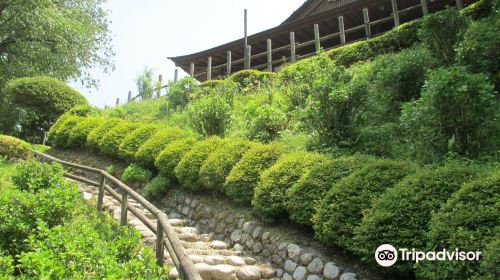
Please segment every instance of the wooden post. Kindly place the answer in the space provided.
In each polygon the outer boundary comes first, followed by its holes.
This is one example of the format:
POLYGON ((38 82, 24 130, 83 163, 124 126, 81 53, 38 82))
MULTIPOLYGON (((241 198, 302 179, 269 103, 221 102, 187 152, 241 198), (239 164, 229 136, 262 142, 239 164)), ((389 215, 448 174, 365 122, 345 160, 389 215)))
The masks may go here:
POLYGON ((128 204, 128 195, 126 191, 124 190, 122 190, 122 195, 121 214, 121 226, 123 226, 127 225, 128 204))
POLYGON ((195 65, 196 64, 192 63, 190 65, 190 77, 194 78, 195 72, 195 65))
POLYGON ((294 63, 296 62, 296 51, 295 38, 295 34, 292 30, 292 32, 290 32, 290 46, 291 58, 291 62, 294 63))
POLYGON ((399 17, 399 13, 397 4, 397 0, 391 0, 392 12, 393 10, 394 23, 396 27, 400 25, 399 17))
POLYGON ((245 55, 246 60, 245 65, 245 69, 250 69, 251 67, 251 45, 247 45, 245 55))
POLYGON ((314 24, 314 34, 315 46, 316 52, 319 52, 321 49, 320 35, 319 26, 318 24, 314 24))
POLYGON ((132 91, 129 91, 128 94, 127 102, 131 102, 132 98, 132 91))
POLYGON ((423 15, 424 16, 428 15, 428 11, 427 0, 421 0, 421 3, 423 15))
POLYGON ((162 225, 161 224, 160 220, 157 216, 157 223, 156 242, 156 252, 157 264, 162 267, 164 264, 164 255, 163 238, 164 234, 162 225))
POLYGON ((462 0, 456 0, 456 5, 458 10, 464 9, 463 8, 463 4, 462 0))
POLYGON ((177 82, 178 81, 178 77, 179 71, 177 67, 174 72, 174 82, 177 82))
POLYGON ((338 19, 339 24, 340 40, 341 45, 344 45, 345 43, 345 31, 344 20, 343 16, 339 16, 338 19))
POLYGON ((248 37, 247 33, 248 23, 248 14, 247 9, 244 9, 244 40, 243 44, 244 56, 244 69, 249 69, 250 67, 246 64, 248 59, 247 55, 248 37))
POLYGON ((212 57, 208 57, 207 66, 207 79, 205 80, 211 80, 212 78, 212 57))
POLYGON ((226 71, 227 75, 231 75, 232 65, 232 53, 231 51, 227 51, 227 58, 226 71))
POLYGON ((371 38, 371 29, 370 25, 369 12, 368 8, 363 8, 363 14, 365 29, 366 36, 367 38, 371 38))
POLYGON ((104 175, 101 175, 101 181, 100 181, 98 197, 97 202, 97 209, 98 211, 102 211, 103 205, 104 191, 104 187, 106 183, 106 179, 104 175))
POLYGON ((158 83, 159 87, 157 89, 157 97, 158 99, 161 95, 161 91, 162 79, 162 75, 160 74, 158 78, 158 83))
POLYGON ((267 71, 271 72, 273 71, 272 54, 272 41, 271 39, 267 39, 267 71))
POLYGON ((46 145, 47 139, 48 139, 48 135, 47 131, 44 131, 43 134, 42 145, 46 145))
POLYGON ((120 98, 117 98, 116 101, 116 105, 120 105, 120 98))

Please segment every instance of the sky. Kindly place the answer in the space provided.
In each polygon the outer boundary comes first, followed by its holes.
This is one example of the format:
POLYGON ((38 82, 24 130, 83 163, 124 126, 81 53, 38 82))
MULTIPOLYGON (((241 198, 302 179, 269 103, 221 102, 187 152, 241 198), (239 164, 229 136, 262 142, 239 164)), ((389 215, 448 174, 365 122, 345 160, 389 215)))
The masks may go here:
MULTIPOLYGON (((248 9, 248 33, 251 35, 278 25, 303 4, 305 0, 214 0, 210 1, 198 0, 109 0, 105 7, 109 13, 108 17, 111 22, 110 29, 113 40, 113 48, 116 54, 114 58, 116 70, 109 74, 104 74, 99 68, 92 71, 94 77, 100 81, 99 89, 89 89, 81 86, 79 82, 70 83, 86 96, 92 104, 101 107, 114 105, 118 97, 123 102, 127 97, 129 90, 135 96, 138 92, 134 81, 147 65, 155 71, 155 79, 162 73, 164 81, 173 79, 175 66, 167 57, 190 54, 220 45, 243 37, 243 20, 244 8, 248 9)), ((180 69, 181 77, 187 75, 180 69)))

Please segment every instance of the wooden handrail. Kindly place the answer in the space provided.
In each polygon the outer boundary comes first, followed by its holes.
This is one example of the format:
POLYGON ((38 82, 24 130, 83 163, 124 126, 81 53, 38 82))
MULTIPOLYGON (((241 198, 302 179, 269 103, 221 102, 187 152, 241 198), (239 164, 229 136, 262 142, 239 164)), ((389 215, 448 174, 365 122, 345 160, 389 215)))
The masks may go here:
MULTIPOLYGON (((32 150, 35 155, 43 161, 56 162, 64 166, 89 172, 100 175, 101 179, 100 183, 74 174, 66 173, 65 177, 88 184, 92 186, 99 187, 98 209, 102 210, 102 199, 105 190, 121 203, 123 209, 131 212, 146 226, 157 236, 156 248, 157 263, 162 266, 164 263, 163 251, 165 246, 179 273, 181 279, 192 280, 203 280, 186 252, 173 228, 168 221, 168 216, 127 185, 105 171, 100 169, 68 162, 40 152, 32 150), (147 217, 136 208, 128 204, 128 200, 124 200, 127 196, 131 197, 156 217, 158 223, 156 227, 147 217), (121 195, 105 183, 110 182, 121 191, 121 195)), ((122 225, 126 223, 127 211, 122 211, 121 220, 122 225)))

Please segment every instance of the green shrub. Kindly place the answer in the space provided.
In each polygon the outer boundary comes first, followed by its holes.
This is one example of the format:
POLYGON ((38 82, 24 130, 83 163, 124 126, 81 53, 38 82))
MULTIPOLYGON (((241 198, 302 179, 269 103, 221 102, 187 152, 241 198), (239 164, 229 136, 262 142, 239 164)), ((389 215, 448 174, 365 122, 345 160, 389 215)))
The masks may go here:
POLYGON ((0 156, 9 159, 26 159, 30 157, 31 153, 30 149, 30 145, 22 140, 9 136, 0 134, 0 156))
POLYGON ((315 205, 323 198, 325 193, 337 182, 341 179, 349 175, 360 168, 372 159, 365 156, 352 156, 348 157, 336 158, 325 157, 322 161, 317 163, 306 172, 300 178, 292 187, 288 189, 286 194, 287 198, 285 204, 291 220, 303 225, 312 225, 311 220, 315 210, 315 205))
MULTIPOLYGON (((414 248, 422 251, 426 244, 426 233, 428 229, 432 213, 438 211, 451 195, 460 188, 462 184, 478 177, 479 173, 478 167, 457 162, 451 162, 439 167, 427 168, 407 177, 393 188, 389 189, 374 200, 372 208, 364 212, 364 217, 360 225, 354 230, 355 234, 353 245, 354 250, 367 262, 375 263, 373 259, 373 251, 381 244, 390 244, 398 248, 414 248)), ((412 264, 401 262, 392 267, 400 271, 409 273, 412 264)))
POLYGON ((224 82, 221 80, 210 80, 203 82, 198 86, 203 89, 204 88, 208 88, 212 89, 216 88, 224 82))
POLYGON ((329 245, 336 245, 351 250, 353 246, 352 238, 354 229, 359 225, 362 219, 362 212, 371 208, 372 200, 376 198, 387 189, 393 186, 409 174, 413 173, 415 168, 407 162, 398 162, 390 160, 380 160, 368 163, 363 169, 359 170, 337 182, 326 194, 324 198, 317 204, 315 213, 312 220, 316 236, 321 241, 329 245))
POLYGON ((494 4, 492 0, 479 0, 463 8, 460 12, 464 16, 474 20, 478 20, 482 18, 486 17, 490 14, 494 7, 494 4))
POLYGON ((110 130, 120 124, 123 120, 115 118, 110 119, 104 121, 104 122, 92 130, 90 132, 87 136, 87 143, 86 143, 89 148, 97 150, 99 146, 99 143, 104 135, 110 130))
POLYGON ((168 89, 168 93, 166 96, 168 103, 169 109, 174 110, 174 111, 183 108, 187 106, 188 102, 195 98, 194 93, 198 86, 198 82, 194 79, 190 77, 186 77, 177 82, 173 82, 169 83, 168 89))
POLYGON ((481 261, 447 261, 430 263, 424 262, 416 267, 417 276, 421 279, 496 279, 498 275, 498 246, 500 227, 499 209, 500 193, 500 173, 497 169, 493 174, 465 184, 459 191, 455 192, 447 202, 437 211, 433 215, 427 235, 429 241, 427 249, 431 251, 439 251, 444 248, 451 250, 458 248, 462 251, 482 251, 481 261), (497 247, 492 246, 495 243, 497 247))
POLYGON ((74 116, 86 117, 91 116, 95 116, 99 113, 99 109, 90 105, 77 105, 68 111, 67 113, 74 116))
POLYGON ((254 190, 258 184, 261 173, 273 165, 284 152, 285 150, 283 146, 276 144, 269 144, 267 145, 256 145, 246 152, 243 156, 240 161, 235 164, 226 179, 225 184, 225 194, 235 201, 250 205, 252 199, 254 195, 254 190))
POLYGON ((12 178, 12 182, 16 185, 19 190, 35 193, 41 190, 50 188, 51 187, 58 187, 65 184, 65 180, 63 176, 65 172, 62 165, 55 163, 51 164, 47 163, 40 163, 33 160, 23 162, 17 168, 17 172, 12 178))
POLYGON ((156 167, 162 175, 172 180, 176 180, 175 173, 175 169, 181 160, 183 156, 191 150, 193 146, 197 141, 196 139, 191 137, 187 137, 182 139, 176 140, 167 145, 159 154, 156 159, 155 164, 156 167))
POLYGON ((65 148, 69 146, 68 141, 70 137, 72 129, 74 129, 83 119, 83 117, 75 116, 70 116, 64 119, 66 120, 58 127, 57 133, 54 137, 54 144, 58 147, 65 148))
POLYGON ((150 181, 153 175, 151 171, 142 167, 138 164, 132 163, 125 169, 121 178, 123 182, 128 183, 134 183, 144 184, 150 181))
POLYGON ((148 199, 158 199, 164 196, 172 186, 170 179, 161 175, 159 175, 145 185, 143 192, 144 197, 148 199))
POLYGON ((106 167, 105 170, 107 173, 113 176, 115 176, 117 173, 117 169, 115 165, 110 165, 106 167))
POLYGON ((251 86, 262 84, 262 83, 267 81, 272 78, 272 74, 268 72, 264 72, 257 70, 249 69, 251 70, 243 70, 235 73, 231 75, 228 79, 228 80, 236 83, 243 89, 247 88, 251 86))
POLYGON ((309 170, 317 162, 323 160, 322 156, 316 153, 312 153, 300 151, 287 154, 282 157, 272 166, 261 174, 261 178, 255 190, 254 196, 252 203, 258 213, 265 218, 273 219, 281 216, 285 214, 286 194, 287 190, 292 187, 294 183, 300 179, 301 175, 309 170))
POLYGON ((493 92, 493 86, 484 74, 469 74, 464 68, 453 66, 434 70, 430 75, 421 94, 423 96, 418 100, 405 106, 402 113, 401 122, 404 127, 410 150, 413 156, 421 160, 430 161, 442 158, 449 152, 475 157, 483 153, 491 153, 498 144, 500 129, 498 122, 499 114, 499 106, 493 92))
POLYGON ((210 154, 201 167, 199 173, 200 181, 203 187, 208 189, 215 190, 222 192, 224 189, 225 180, 228 175, 235 164, 239 161, 246 151, 250 149, 253 145, 253 143, 246 140, 232 139, 228 139, 225 144, 221 146, 210 154))
POLYGON ((126 136, 120 145, 119 150, 119 157, 128 161, 132 161, 135 157, 135 155, 142 144, 148 141, 160 128, 156 125, 141 125, 141 126, 126 136))
POLYGON ((9 277, 12 277, 15 269, 13 262, 13 258, 12 257, 7 255, 0 250, 0 277, 6 277, 6 279, 12 279, 9 277))
POLYGON ((250 107, 246 110, 244 116, 248 139, 257 140, 267 143, 277 139, 280 133, 284 128, 286 124, 286 115, 283 109, 274 104, 266 103, 250 107))
POLYGON ((221 138, 214 136, 206 139, 195 144, 190 151, 183 156, 181 160, 175 168, 175 174, 178 180, 183 187, 188 189, 195 190, 201 190, 201 184, 199 174, 199 172, 204 161, 208 158, 209 154, 215 150, 225 142, 221 138))
POLYGON ((188 112, 190 119, 191 126, 199 133, 206 136, 213 136, 211 135, 223 136, 229 123, 231 115, 231 108, 224 97, 218 94, 212 94, 203 97, 191 103, 188 108, 188 112))
POLYGON ((453 61, 455 53, 454 48, 455 44, 460 41, 467 26, 467 19, 463 16, 454 8, 449 8, 442 11, 430 14, 422 19, 421 27, 418 32, 418 36, 424 45, 431 50, 434 55, 445 63, 449 63, 453 61))
POLYGON ((157 156, 167 145, 174 141, 191 136, 186 131, 176 127, 170 127, 168 128, 163 128, 158 131, 152 136, 143 144, 139 148, 135 155, 135 158, 138 163, 146 167, 150 168, 154 168, 154 164, 157 156))
POLYGON ((66 113, 62 115, 61 115, 50 128, 48 132, 48 141, 50 142, 54 142, 61 129, 61 126, 65 123, 68 118, 72 118, 74 116, 70 115, 72 114, 66 113))
POLYGON ((104 120, 99 117, 90 116, 92 117, 87 117, 79 120, 77 124, 69 131, 69 135, 66 142, 66 148, 77 148, 82 147, 86 144, 88 135, 91 131, 99 126, 104 120))
POLYGON ((99 148, 102 153, 106 155, 114 157, 118 157, 119 153, 119 148, 124 139, 138 128, 139 124, 135 123, 123 122, 118 124, 103 135, 99 142, 99 148))

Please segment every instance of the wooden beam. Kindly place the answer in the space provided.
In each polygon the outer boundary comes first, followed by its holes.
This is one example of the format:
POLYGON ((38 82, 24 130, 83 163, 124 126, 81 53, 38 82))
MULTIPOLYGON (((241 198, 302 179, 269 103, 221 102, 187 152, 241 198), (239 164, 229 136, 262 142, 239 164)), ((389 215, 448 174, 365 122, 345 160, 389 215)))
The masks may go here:
POLYGON ((164 241, 163 242, 164 236, 164 231, 161 223, 159 219, 157 221, 156 241, 156 257, 158 266, 163 267, 164 263, 165 263, 164 252, 164 245, 163 247, 164 241))
POLYGON ((291 62, 294 63, 296 62, 296 49, 295 38, 295 34, 292 30, 292 32, 290 32, 290 48, 291 58, 291 62))
POLYGON ((129 91, 128 94, 127 102, 130 102, 132 98, 132 91, 129 91))
POLYGON ((195 65, 196 64, 192 63, 190 65, 190 75, 193 79, 194 78, 195 72, 195 65))
POLYGON ((117 98, 116 101, 116 105, 120 105, 120 98, 117 98))
MULTIPOLYGON (((179 72, 178 68, 176 68, 174 74, 174 82, 177 82, 178 80, 178 76, 179 72)), ((161 88, 161 85, 160 86, 161 88)))
POLYGON ((318 24, 314 24, 314 34, 315 46, 316 52, 319 52, 321 50, 321 46, 320 35, 319 26, 318 24))
POLYGON ((127 192, 123 191, 122 192, 121 211, 121 226, 126 226, 127 224, 128 206, 128 196, 127 192))
POLYGON ((363 16, 365 29, 365 33, 367 38, 371 38, 371 29, 370 25, 369 12, 368 8, 363 8, 363 16))
POLYGON ((251 67, 251 45, 247 45, 245 55, 246 60, 245 63, 245 69, 250 69, 251 67))
POLYGON ((422 11, 423 15, 424 16, 428 15, 429 11, 428 10, 427 0, 421 0, 422 11))
POLYGON ((400 25, 399 13, 397 4, 397 0, 391 0, 392 12, 393 12, 394 24, 396 27, 400 25))
POLYGON ((207 66, 207 76, 206 80, 211 80, 212 78, 212 57, 208 57, 207 66))
POLYGON ((104 175, 101 175, 101 180, 100 180, 98 196, 97 203, 97 209, 98 211, 102 211, 103 207, 104 189, 104 187, 106 183, 106 179, 104 175))
POLYGON ((271 72, 273 71, 272 56, 272 41, 271 39, 267 39, 267 69, 270 73, 271 72))
POLYGON ((344 45, 345 43, 345 33, 344 18, 343 16, 339 16, 338 19, 339 25, 340 41, 341 45, 344 45))
POLYGON ((231 51, 227 51, 227 58, 226 71, 227 75, 231 75, 232 67, 232 53, 231 51))

